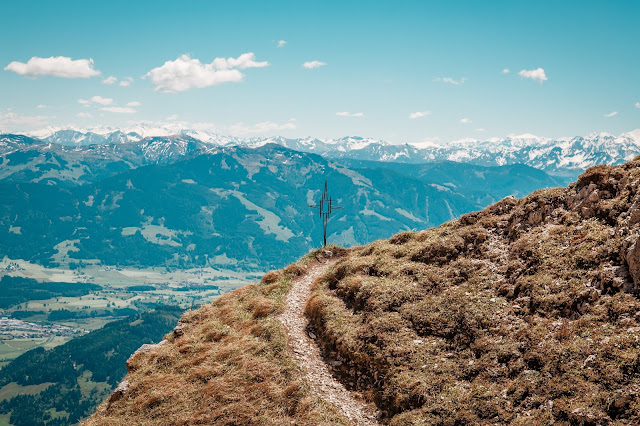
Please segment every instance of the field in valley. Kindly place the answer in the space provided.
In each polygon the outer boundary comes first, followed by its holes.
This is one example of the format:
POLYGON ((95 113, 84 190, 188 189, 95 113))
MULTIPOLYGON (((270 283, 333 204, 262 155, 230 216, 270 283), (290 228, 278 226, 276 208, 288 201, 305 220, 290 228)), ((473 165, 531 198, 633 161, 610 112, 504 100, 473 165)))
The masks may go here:
MULTIPOLYGON (((100 290, 77 296, 61 296, 40 300, 28 300, 0 311, 0 366, 4 365, 30 349, 41 347, 48 349, 65 343, 77 336, 101 328, 106 324, 124 316, 161 304, 176 305, 186 309, 212 301, 222 294, 259 278, 262 273, 226 270, 213 267, 181 270, 169 270, 165 268, 148 268, 144 269, 124 268, 90 264, 76 269, 64 268, 48 268, 22 260, 5 258, 0 261, 0 276, 20 277, 34 279, 39 282, 91 283, 100 286, 100 290), (51 329, 51 325, 69 327, 63 330, 51 329)), ((3 389, 0 389, 1 400, 3 389)))

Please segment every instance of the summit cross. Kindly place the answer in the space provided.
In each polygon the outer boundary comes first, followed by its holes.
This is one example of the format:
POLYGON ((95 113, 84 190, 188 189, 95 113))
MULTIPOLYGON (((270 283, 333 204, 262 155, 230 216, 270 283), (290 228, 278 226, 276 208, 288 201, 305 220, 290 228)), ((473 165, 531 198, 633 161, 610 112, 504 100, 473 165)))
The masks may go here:
POLYGON ((344 208, 343 207, 335 206, 332 199, 328 194, 328 185, 325 179, 325 185, 323 193, 319 204, 311 205, 309 207, 319 210, 318 211, 323 220, 323 236, 324 248, 327 244, 327 226, 330 214, 335 210, 344 208))

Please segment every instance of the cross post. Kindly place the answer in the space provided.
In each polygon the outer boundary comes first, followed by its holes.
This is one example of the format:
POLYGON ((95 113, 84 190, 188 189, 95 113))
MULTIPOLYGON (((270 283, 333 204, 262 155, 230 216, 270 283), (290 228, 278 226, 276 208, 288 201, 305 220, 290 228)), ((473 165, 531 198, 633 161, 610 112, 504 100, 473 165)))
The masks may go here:
POLYGON ((330 214, 335 210, 344 208, 337 206, 333 205, 333 200, 328 194, 328 185, 325 179, 325 185, 323 193, 319 204, 311 205, 309 207, 319 210, 318 211, 323 220, 323 246, 326 247, 327 243, 327 226, 329 219, 330 214))

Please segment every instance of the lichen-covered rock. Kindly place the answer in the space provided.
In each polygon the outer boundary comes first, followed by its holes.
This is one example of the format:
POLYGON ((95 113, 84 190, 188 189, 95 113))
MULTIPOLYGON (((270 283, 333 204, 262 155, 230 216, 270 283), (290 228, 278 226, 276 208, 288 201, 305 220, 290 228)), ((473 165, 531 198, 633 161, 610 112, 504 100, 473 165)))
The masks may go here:
POLYGON ((107 409, 113 403, 121 399, 127 392, 130 386, 130 382, 127 380, 123 380, 123 381, 119 383, 110 396, 108 402, 107 409))
POLYGON ((182 336, 184 333, 184 328, 185 324, 182 322, 178 322, 178 323, 174 329, 173 332, 173 337, 176 338, 182 336))
POLYGON ((607 420, 608 416, 604 413, 594 410, 587 408, 581 408, 583 407, 572 410, 568 416, 571 424, 582 425, 595 425, 604 424, 607 420))
POLYGON ((640 222, 640 203, 636 202, 631 205, 631 206, 628 211, 627 216, 628 214, 629 222, 632 224, 636 224, 640 222))
POLYGON ((624 290, 628 292, 634 291, 636 289, 640 286, 640 236, 635 235, 627 238, 625 242, 625 246, 629 246, 624 251, 624 258, 628 266, 629 275, 630 275, 633 281, 631 282, 623 282, 622 285, 624 290))

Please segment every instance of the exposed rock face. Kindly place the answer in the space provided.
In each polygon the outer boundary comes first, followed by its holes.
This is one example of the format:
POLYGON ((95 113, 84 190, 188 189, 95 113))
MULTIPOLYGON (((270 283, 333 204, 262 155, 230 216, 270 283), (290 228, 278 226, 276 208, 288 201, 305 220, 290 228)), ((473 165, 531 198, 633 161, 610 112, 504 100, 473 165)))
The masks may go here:
POLYGON ((178 323, 174 329, 173 332, 173 336, 176 338, 182 336, 184 333, 184 328, 185 324, 181 322, 178 322, 178 323))
POLYGON ((111 404, 119 400, 125 395, 129 388, 130 384, 131 383, 127 380, 123 380, 123 381, 119 383, 115 390, 112 393, 109 398, 107 406, 107 410, 111 405, 111 404))
POLYGON ((628 266, 629 272, 633 280, 634 285, 632 286, 623 281, 623 287, 625 291, 632 291, 638 288, 640 284, 640 250, 639 237, 636 235, 630 237, 624 242, 629 244, 629 245, 624 254, 624 258, 628 266))
POLYGON ((130 356, 126 362, 127 371, 130 372, 136 369, 135 363, 136 359, 140 354, 144 354, 149 352, 160 346, 161 346, 167 343, 167 340, 163 340, 156 344, 144 344, 139 348, 130 356))

